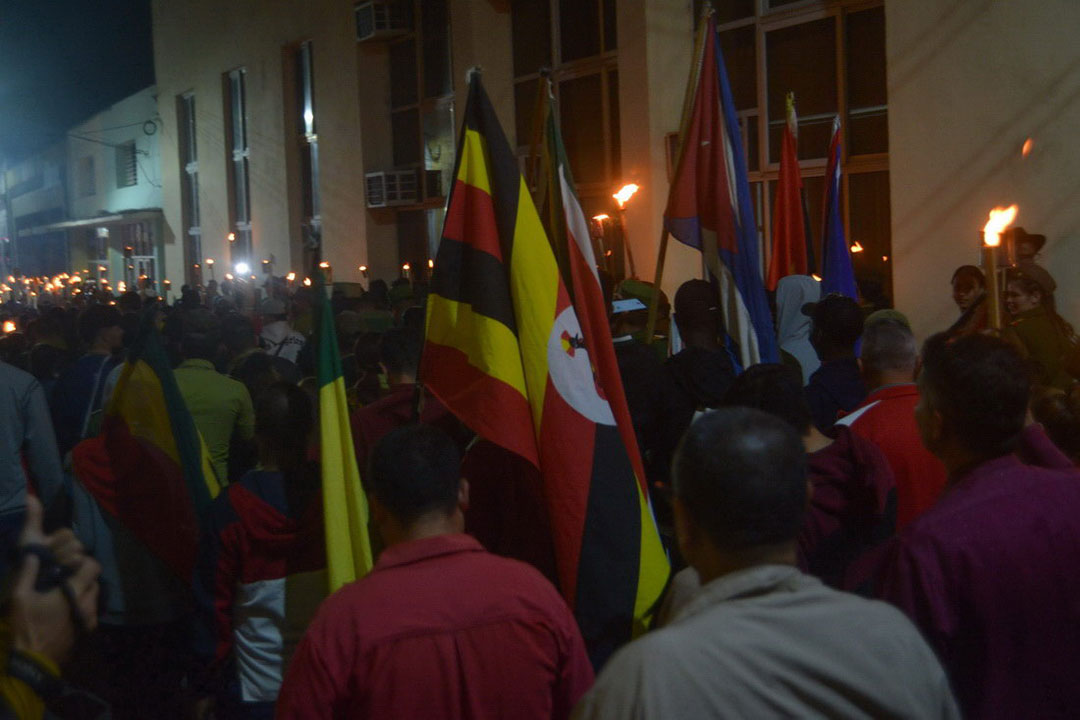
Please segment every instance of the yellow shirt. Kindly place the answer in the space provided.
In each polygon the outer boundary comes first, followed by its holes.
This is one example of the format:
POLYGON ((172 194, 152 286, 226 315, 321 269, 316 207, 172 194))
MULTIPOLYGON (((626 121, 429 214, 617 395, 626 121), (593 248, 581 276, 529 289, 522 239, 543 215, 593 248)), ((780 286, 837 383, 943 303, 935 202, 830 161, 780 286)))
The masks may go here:
POLYGON ((206 445, 219 480, 224 483, 227 479, 229 444, 234 432, 242 439, 251 439, 254 434, 254 413, 251 399, 245 386, 240 382, 217 372, 210 360, 190 359, 181 363, 174 373, 182 396, 206 445))

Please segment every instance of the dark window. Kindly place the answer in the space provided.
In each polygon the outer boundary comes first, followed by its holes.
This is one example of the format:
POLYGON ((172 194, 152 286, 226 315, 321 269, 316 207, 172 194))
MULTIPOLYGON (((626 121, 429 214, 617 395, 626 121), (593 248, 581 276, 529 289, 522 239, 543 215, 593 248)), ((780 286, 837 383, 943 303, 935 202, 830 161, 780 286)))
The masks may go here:
POLYGON ((603 118, 603 97, 600 74, 595 74, 560 82, 560 123, 569 162, 576 181, 580 183, 603 182, 607 176, 605 164, 603 118))
POLYGON ((888 151, 887 105, 884 12, 882 7, 846 15, 846 36, 848 49, 847 70, 849 154, 883 153, 888 151))
POLYGON ((561 46, 561 60, 565 63, 602 53, 599 0, 560 0, 559 7, 561 46))
POLYGON ((391 96, 391 107, 398 108, 416 103, 418 98, 417 85, 418 72, 416 54, 416 41, 412 37, 393 44, 389 48, 391 96))
POLYGON ((770 162, 779 162, 783 127, 786 122, 785 97, 789 91, 794 92, 799 121, 799 159, 824 158, 827 153, 833 118, 839 108, 836 75, 835 19, 830 17, 766 33, 768 114, 770 135, 770 162))
POLYGON ((720 45, 736 109, 745 110, 757 107, 756 31, 752 24, 719 34, 720 45))
POLYGON ((857 241, 864 248, 863 252, 853 254, 853 263, 863 296, 872 296, 877 288, 891 301, 892 294, 891 271, 891 236, 890 229, 891 217, 889 191, 889 172, 852 173, 848 179, 850 212, 848 244, 852 244, 857 241))
POLYGON ((404 166, 421 163, 420 146, 420 133, 419 112, 416 108, 393 113, 391 118, 393 161, 396 166, 404 166))
POLYGON ((136 185, 138 181, 137 170, 137 159, 135 142, 132 141, 116 146, 115 150, 116 182, 118 188, 128 187, 136 185))
POLYGON ((548 0, 513 0, 511 17, 513 44, 513 70, 515 77, 537 73, 542 67, 550 67, 552 63, 551 55, 550 8, 548 0))
POLYGON ((177 123, 179 131, 179 156, 181 175, 181 222, 184 230, 183 237, 185 257, 185 277, 189 282, 200 283, 201 279, 198 270, 203 261, 201 241, 199 194, 198 161, 196 134, 195 99, 194 94, 188 93, 177 97, 177 123))
POLYGON ((450 65, 450 33, 447 0, 424 0, 421 14, 423 46, 424 98, 436 98, 452 93, 452 83, 450 65))
POLYGON ((230 253, 232 263, 244 262, 251 265, 253 246, 251 232, 249 154, 246 113, 246 69, 240 68, 229 72, 226 77, 227 102, 226 107, 230 154, 229 158, 230 216, 233 236, 230 253))

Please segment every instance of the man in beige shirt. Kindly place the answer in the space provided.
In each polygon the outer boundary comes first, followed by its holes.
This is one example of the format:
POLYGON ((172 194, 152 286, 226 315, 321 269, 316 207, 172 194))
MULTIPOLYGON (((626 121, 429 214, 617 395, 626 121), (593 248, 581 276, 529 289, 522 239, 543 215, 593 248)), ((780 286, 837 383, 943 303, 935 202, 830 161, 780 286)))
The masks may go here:
POLYGON ((624 647, 608 662, 593 688, 575 708, 574 718, 585 720, 668 718, 859 717, 959 718, 959 713, 941 665, 913 625, 894 607, 833 590, 794 568, 796 541, 807 501, 804 449, 797 432, 782 420, 749 408, 726 408, 706 414, 689 428, 673 461, 675 527, 681 551, 703 585, 674 614, 670 624, 624 647))
POLYGON ((185 314, 181 350, 184 359, 174 373, 182 396, 207 447, 218 479, 224 483, 228 478, 228 462, 230 442, 234 434, 242 441, 251 441, 254 435, 254 414, 252 400, 245 385, 216 371, 213 361, 221 341, 221 325, 217 317, 205 310, 193 310, 185 314))

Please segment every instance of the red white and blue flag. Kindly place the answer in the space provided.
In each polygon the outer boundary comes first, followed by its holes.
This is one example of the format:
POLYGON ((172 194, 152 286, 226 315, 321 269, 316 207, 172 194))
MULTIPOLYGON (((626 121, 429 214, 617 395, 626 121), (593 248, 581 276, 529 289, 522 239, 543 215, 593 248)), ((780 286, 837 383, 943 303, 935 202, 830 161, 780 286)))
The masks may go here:
POLYGON ((857 291, 850 250, 846 240, 840 207, 841 175, 841 148, 840 121, 838 117, 834 119, 832 137, 829 148, 825 186, 823 230, 822 236, 823 250, 822 283, 821 292, 823 296, 830 293, 837 293, 857 300, 857 291))
POLYGON ((737 357, 743 367, 762 362, 775 362, 778 357, 775 335, 759 264, 759 245, 741 137, 731 92, 717 37, 714 17, 710 15, 700 30, 695 81, 688 88, 688 102, 685 106, 677 170, 673 179, 664 216, 665 228, 678 240, 701 251, 712 280, 717 288, 726 330, 737 357))

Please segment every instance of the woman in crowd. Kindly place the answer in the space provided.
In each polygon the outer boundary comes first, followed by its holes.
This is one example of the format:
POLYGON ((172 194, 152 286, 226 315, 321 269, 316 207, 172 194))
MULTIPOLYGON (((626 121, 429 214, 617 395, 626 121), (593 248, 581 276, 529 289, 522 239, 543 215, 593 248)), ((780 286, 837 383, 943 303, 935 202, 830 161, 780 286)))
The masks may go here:
POLYGON ((1005 304, 1012 321, 1002 330, 1002 337, 1016 346, 1031 362, 1035 383, 1066 390, 1075 380, 1066 369, 1066 359, 1073 346, 1074 330, 1056 311, 1054 296, 1056 283, 1047 271, 1034 263, 1023 263, 1007 272, 1005 304))

